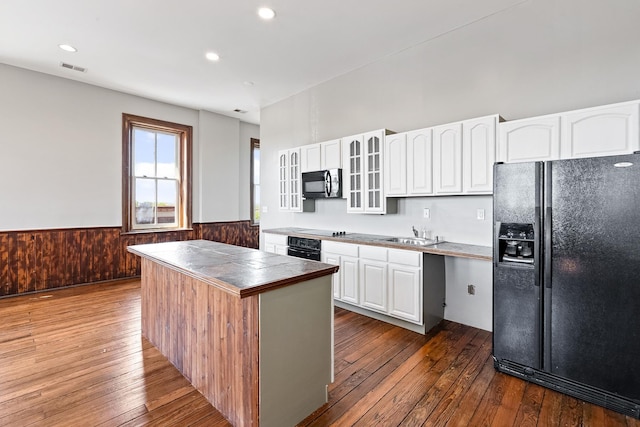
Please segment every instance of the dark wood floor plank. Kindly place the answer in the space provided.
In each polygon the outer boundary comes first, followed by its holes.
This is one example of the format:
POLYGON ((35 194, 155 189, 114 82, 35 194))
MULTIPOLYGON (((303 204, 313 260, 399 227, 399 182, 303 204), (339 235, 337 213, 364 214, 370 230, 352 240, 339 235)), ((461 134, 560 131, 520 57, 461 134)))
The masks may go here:
POLYGON ((391 425, 422 425, 433 406, 438 403, 441 396, 441 390, 446 389, 459 375, 458 368, 467 364, 470 357, 469 353, 476 352, 474 348, 480 345, 484 338, 478 339, 478 330, 469 329, 462 337, 429 354, 425 361, 416 367, 398 383, 355 424, 361 426, 366 426, 374 424, 391 425))
MULTIPOLYGON (((166 358, 140 334, 140 281, 132 280, 105 283, 0 299, 0 426, 69 426, 73 425, 112 426, 188 426, 229 427, 229 422, 199 394, 166 358)), ((329 386, 329 402, 301 422, 300 426, 402 425, 449 426, 550 426, 563 425, 640 427, 639 421, 495 371, 490 354, 491 333, 446 321, 425 336, 342 309, 335 309, 335 382, 329 386)), ((20 277, 20 286, 30 286, 29 278, 20 277)), ((24 260, 21 269, 28 268, 30 260, 24 260)))

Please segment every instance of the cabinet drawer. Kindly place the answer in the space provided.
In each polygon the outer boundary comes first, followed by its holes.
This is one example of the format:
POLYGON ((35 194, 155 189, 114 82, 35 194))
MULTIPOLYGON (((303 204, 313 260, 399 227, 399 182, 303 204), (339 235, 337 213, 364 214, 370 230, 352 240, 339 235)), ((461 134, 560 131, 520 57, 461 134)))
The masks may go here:
POLYGON ((266 233, 265 232, 264 237, 265 244, 278 245, 284 245, 286 246, 288 244, 286 235, 274 234, 266 233))
POLYGON ((354 244, 345 243, 341 243, 332 241, 323 240, 321 244, 321 251, 340 255, 344 255, 354 257, 358 257, 358 245, 354 244))
POLYGON ((360 245, 360 258, 374 260, 383 261, 387 262, 387 254, 388 250, 387 248, 372 246, 364 245, 360 245))
POLYGON ((404 265, 418 267, 422 266, 422 258, 423 254, 422 252, 401 250, 390 249, 388 252, 388 261, 391 263, 404 265))

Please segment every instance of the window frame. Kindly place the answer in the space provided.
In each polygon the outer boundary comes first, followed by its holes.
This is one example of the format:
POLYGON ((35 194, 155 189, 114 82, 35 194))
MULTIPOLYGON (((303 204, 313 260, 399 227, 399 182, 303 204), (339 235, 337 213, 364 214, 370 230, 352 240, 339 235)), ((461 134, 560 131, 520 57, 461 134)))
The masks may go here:
POLYGON ((192 148, 193 130, 191 126, 155 119, 124 113, 122 113, 122 120, 122 234, 147 233, 192 229, 192 148), (177 225, 165 226, 159 226, 155 224, 150 227, 133 227, 134 214, 133 209, 135 202, 133 198, 135 181, 133 159, 133 128, 141 128, 156 132, 166 132, 178 135, 178 150, 179 178, 178 205, 176 209, 177 225))
POLYGON ((260 149, 260 140, 256 138, 250 138, 250 175, 249 179, 250 183, 250 222, 252 226, 259 226, 261 221, 255 221, 254 188, 255 187, 254 180, 254 152, 255 148, 260 149))

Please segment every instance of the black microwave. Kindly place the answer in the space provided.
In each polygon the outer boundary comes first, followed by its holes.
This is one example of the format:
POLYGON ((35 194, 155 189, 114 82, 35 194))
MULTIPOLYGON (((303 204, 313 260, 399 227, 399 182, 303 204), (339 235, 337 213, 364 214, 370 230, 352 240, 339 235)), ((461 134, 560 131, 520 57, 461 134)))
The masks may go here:
POLYGON ((302 183, 303 197, 306 199, 333 198, 342 198, 342 169, 331 169, 329 170, 325 170, 302 173, 302 183))

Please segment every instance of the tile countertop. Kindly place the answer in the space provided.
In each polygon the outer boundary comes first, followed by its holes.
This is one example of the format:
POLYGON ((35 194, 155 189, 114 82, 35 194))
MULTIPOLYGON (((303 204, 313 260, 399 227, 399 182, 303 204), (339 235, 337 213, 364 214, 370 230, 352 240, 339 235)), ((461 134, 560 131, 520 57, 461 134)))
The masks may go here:
POLYGON ((332 236, 332 231, 290 227, 261 230, 265 233, 277 234, 291 236, 313 238, 332 241, 385 247, 392 248, 418 251, 430 254, 467 258, 492 261, 493 253, 492 247, 448 242, 444 242, 429 246, 418 246, 414 245, 390 242, 386 240, 396 236, 389 236, 355 233, 348 233, 342 236, 332 236))
POLYGON ((253 249, 204 240, 184 241, 128 246, 127 251, 217 287, 242 298, 289 285, 332 274, 338 270, 337 266, 291 257, 273 254, 253 249))

